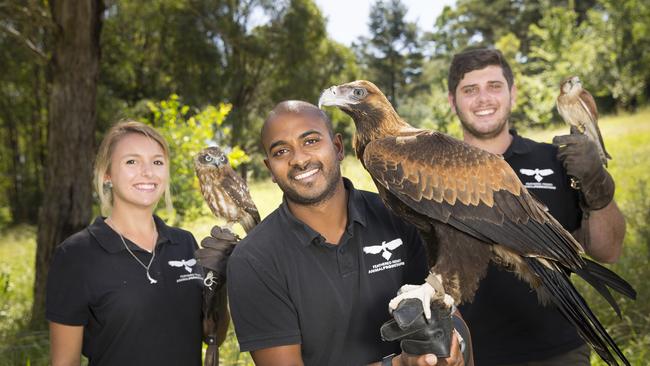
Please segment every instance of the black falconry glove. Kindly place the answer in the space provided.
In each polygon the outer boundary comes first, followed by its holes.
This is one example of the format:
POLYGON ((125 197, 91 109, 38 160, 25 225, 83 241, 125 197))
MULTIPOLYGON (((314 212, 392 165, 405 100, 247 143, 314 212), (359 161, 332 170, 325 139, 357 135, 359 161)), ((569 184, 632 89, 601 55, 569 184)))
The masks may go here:
POLYGON ((469 349, 466 342, 470 339, 469 331, 461 319, 452 315, 452 310, 448 308, 441 302, 431 302, 431 320, 426 320, 422 306, 422 302, 418 299, 404 299, 393 312, 393 318, 383 324, 380 330, 382 339, 386 341, 400 340, 400 346, 403 352, 413 355, 434 354, 440 358, 450 357, 452 333, 455 328, 458 333, 462 353, 465 360, 470 360, 469 349))
POLYGON ((581 190, 581 204, 584 211, 590 211, 599 210, 607 206, 614 199, 615 184, 613 179, 602 164, 596 144, 585 135, 578 133, 574 133, 573 129, 570 135, 557 136, 553 138, 553 144, 559 147, 557 157, 563 164, 568 175, 574 178, 571 183, 572 188, 581 190))
POLYGON ((229 321, 229 315, 227 311, 227 296, 225 288, 227 261, 235 246, 240 239, 228 229, 223 229, 218 226, 213 226, 210 235, 201 241, 201 248, 195 251, 195 257, 204 270, 203 307, 203 340, 208 346, 205 357, 204 366, 214 366, 219 364, 219 352, 218 347, 225 338, 229 321))
POLYGON ((226 278, 227 261, 235 246, 239 240, 239 237, 227 229, 223 229, 218 226, 214 226, 211 231, 210 235, 201 241, 201 248, 195 252, 195 256, 198 262, 206 271, 206 277, 213 277, 212 283, 206 278, 206 286, 215 285, 220 288, 224 283, 226 278), (212 275, 209 274, 211 271, 212 275))

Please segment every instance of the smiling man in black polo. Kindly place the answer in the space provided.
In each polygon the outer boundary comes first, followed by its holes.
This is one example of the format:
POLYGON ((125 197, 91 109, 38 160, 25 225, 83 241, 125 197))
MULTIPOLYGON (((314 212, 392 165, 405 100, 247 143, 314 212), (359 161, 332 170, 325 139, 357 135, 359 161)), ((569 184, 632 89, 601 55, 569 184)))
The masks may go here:
MULTIPOLYGON (((323 112, 311 104, 297 101, 279 103, 268 117, 262 130, 262 141, 267 157, 265 162, 273 177, 284 193, 283 203, 238 244, 228 263, 228 287, 231 310, 241 350, 249 351, 257 365, 360 365, 381 360, 383 356, 400 352, 398 343, 382 342, 378 328, 390 317, 386 305, 404 283, 420 283, 427 274, 424 249, 416 230, 404 223, 385 208, 377 194, 356 190, 350 181, 341 177, 340 162, 344 157, 341 136, 333 133, 331 123, 323 112)), ((397 364, 426 364, 426 355, 417 358, 399 355, 393 361, 397 364)))

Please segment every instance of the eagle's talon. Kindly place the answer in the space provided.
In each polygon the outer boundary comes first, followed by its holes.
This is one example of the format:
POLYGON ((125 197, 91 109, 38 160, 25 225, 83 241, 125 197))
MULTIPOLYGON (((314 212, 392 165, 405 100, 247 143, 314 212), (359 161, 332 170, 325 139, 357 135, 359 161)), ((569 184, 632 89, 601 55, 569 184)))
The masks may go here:
POLYGON ((403 300, 414 298, 420 300, 426 320, 431 320, 431 311, 430 306, 436 292, 434 288, 427 283, 420 285, 405 285, 400 288, 398 295, 389 302, 389 312, 394 312, 403 300))

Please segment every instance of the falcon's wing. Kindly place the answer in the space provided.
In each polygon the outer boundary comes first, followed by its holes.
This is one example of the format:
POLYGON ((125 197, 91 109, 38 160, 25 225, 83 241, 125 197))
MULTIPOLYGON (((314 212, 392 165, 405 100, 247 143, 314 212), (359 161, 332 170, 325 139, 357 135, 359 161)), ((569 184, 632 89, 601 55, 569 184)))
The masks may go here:
POLYGON ((502 157, 489 153, 437 132, 429 132, 407 137, 391 137, 373 141, 366 146, 364 154, 364 164, 374 179, 402 202, 417 212, 450 225, 485 242, 503 245, 524 256, 540 256, 559 261, 570 268, 574 268, 582 263, 579 254, 583 249, 542 207, 525 189, 514 172, 502 157))
POLYGON ((252 216, 256 224, 261 221, 259 213, 250 195, 247 185, 243 180, 232 168, 226 167, 224 169, 224 173, 221 179, 220 184, 222 188, 238 206, 252 216))
POLYGON ((587 91, 583 89, 579 95, 579 99, 581 104, 589 115, 592 123, 597 125, 598 115, 597 107, 594 99, 591 94, 587 91))

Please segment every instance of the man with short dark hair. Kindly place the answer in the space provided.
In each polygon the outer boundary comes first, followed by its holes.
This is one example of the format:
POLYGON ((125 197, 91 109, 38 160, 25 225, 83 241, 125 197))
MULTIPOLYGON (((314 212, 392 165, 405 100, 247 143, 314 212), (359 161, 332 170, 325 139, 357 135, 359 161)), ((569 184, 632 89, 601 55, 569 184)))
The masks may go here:
MULTIPOLYGON (((582 135, 575 134, 555 137, 555 145, 540 143, 518 136, 514 130, 509 130, 509 120, 511 109, 515 102, 516 92, 512 70, 500 52, 493 49, 480 48, 467 50, 454 56, 448 76, 449 103, 461 122, 465 142, 493 153, 502 154, 529 191, 548 207, 552 215, 583 244, 586 252, 596 260, 609 263, 616 261, 620 255, 625 229, 624 218, 613 199, 614 181, 601 164, 596 145, 582 135), (578 179, 581 184, 579 191, 570 187, 569 175, 578 179)), ((589 365, 589 349, 572 326, 553 305, 543 306, 539 304, 535 292, 514 274, 491 265, 476 294, 473 303, 459 307, 471 330, 476 364, 481 366, 500 365, 552 365, 589 365)))
POLYGON ((284 193, 283 204, 268 216, 237 245, 228 263, 228 290, 232 315, 241 351, 250 351, 256 365, 363 365, 383 359, 382 365, 462 365, 457 338, 453 337, 451 358, 438 362, 433 354, 416 357, 400 354, 397 342, 382 342, 379 327, 389 318, 387 304, 403 284, 421 282, 428 275, 424 249, 417 231, 386 209, 377 194, 356 190, 350 181, 341 177, 340 162, 344 156, 341 135, 333 133, 330 121, 320 109, 306 102, 286 101, 277 105, 264 123, 261 134, 263 147, 266 154, 265 164, 284 193))

